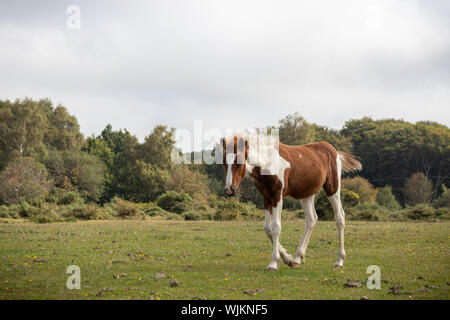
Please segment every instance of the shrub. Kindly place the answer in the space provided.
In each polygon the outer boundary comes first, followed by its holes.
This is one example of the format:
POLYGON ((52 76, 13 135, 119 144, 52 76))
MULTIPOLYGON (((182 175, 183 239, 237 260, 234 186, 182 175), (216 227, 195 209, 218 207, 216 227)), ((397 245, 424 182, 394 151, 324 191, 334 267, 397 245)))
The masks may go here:
POLYGON ((175 213, 180 214, 187 211, 193 207, 193 199, 189 195, 185 193, 181 193, 173 191, 169 191, 158 197, 157 202, 158 206, 162 208, 167 211, 175 213))
POLYGON ((407 205, 414 206, 418 204, 429 204, 432 198, 433 190, 432 183, 423 173, 419 172, 414 174, 405 182, 404 193, 407 205))
POLYGON ((380 207, 376 204, 372 204, 367 202, 365 202, 354 207, 348 208, 346 212, 346 215, 349 220, 353 220, 374 221, 378 221, 382 220, 382 211, 380 207))
POLYGON ((49 182, 47 172, 44 166, 36 162, 32 158, 24 157, 13 159, 0 174, 0 196, 5 204, 18 204, 24 201, 29 201, 40 198, 47 193, 51 186, 51 182, 49 182))
POLYGON ((99 219, 103 218, 103 213, 101 208, 96 205, 88 204, 90 205, 82 205, 69 209, 69 211, 64 216, 69 218, 72 217, 76 219, 87 220, 92 220, 99 219))
POLYGON ((53 204, 45 203, 39 206, 23 206, 22 212, 22 216, 30 218, 31 221, 39 223, 43 223, 60 222, 66 220, 61 214, 61 208, 53 204))
POLYGON ((435 210, 435 214, 438 219, 443 220, 449 220, 450 218, 450 209, 447 207, 443 207, 435 210))
POLYGON ((320 190, 320 192, 316 195, 315 200, 315 207, 317 215, 320 221, 321 220, 333 220, 334 218, 334 212, 332 207, 330 203, 325 194, 324 190, 320 190))
POLYGON ((357 205, 360 201, 360 196, 356 192, 343 188, 341 191, 341 199, 344 209, 349 207, 353 207, 357 205))
POLYGON ((203 220, 203 218, 202 214, 196 211, 188 211, 184 213, 183 216, 185 220, 203 220))
POLYGON ((15 219, 20 217, 20 206, 18 205, 11 205, 9 206, 5 205, 1 205, 0 208, 0 218, 10 218, 15 219))
POLYGON ((401 209, 400 205, 395 198, 395 197, 392 192, 392 187, 390 186, 385 186, 378 191, 376 199, 378 204, 386 208, 396 210, 401 209))
POLYGON ((408 219, 419 220, 429 220, 435 217, 435 211, 431 206, 424 204, 418 204, 413 207, 410 207, 406 209, 408 219))
POLYGON ((174 213, 170 212, 167 212, 166 216, 164 217, 168 220, 183 220, 183 217, 179 214, 174 213))
POLYGON ((442 194, 439 198, 434 201, 433 206, 433 207, 438 208, 450 208, 450 190, 443 186, 444 190, 442 194))
POLYGON ((250 206, 240 202, 236 198, 227 199, 219 200, 217 209, 214 216, 214 219, 223 221, 226 220, 236 220, 243 216, 250 217, 255 209, 256 211, 256 206, 250 206))
POLYGON ((138 207, 135 203, 115 197, 111 202, 111 206, 116 212, 117 217, 124 219, 127 218, 134 218, 142 216, 138 207))
POLYGON ((368 180, 358 176, 357 177, 349 178, 342 179, 342 188, 352 191, 359 195, 359 202, 363 203, 364 202, 375 203, 377 195, 378 190, 373 187, 368 180))
MULTIPOLYGON (((317 215, 319 219, 324 220, 334 220, 334 212, 333 208, 324 191, 325 190, 321 190, 316 196, 315 201, 315 206, 317 215)), ((344 211, 348 208, 356 206, 359 202, 360 198, 358 194, 353 191, 345 189, 341 189, 341 201, 344 211)))
POLYGON ((151 216, 165 216, 167 213, 168 212, 158 206, 155 205, 155 206, 145 209, 143 213, 146 215, 151 216))
POLYGON ((76 191, 69 191, 61 188, 55 187, 54 187, 48 195, 45 200, 48 202, 60 205, 84 204, 84 200, 80 193, 76 191))
POLYGON ((166 190, 171 191, 175 191, 179 193, 186 193, 193 199, 197 207, 203 206, 208 204, 208 196, 211 192, 208 185, 208 178, 197 170, 191 170, 188 166, 184 165, 179 165, 175 167, 175 168, 169 179, 167 180, 166 185, 166 190))

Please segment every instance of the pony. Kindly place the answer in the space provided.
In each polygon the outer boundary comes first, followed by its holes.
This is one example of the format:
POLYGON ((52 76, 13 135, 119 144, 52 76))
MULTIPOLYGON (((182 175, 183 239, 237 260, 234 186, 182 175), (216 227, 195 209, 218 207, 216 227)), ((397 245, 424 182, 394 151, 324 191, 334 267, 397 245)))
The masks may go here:
POLYGON ((266 269, 270 271, 278 270, 280 257, 290 268, 298 268, 305 259, 305 253, 314 227, 318 219, 314 204, 315 195, 323 188, 333 208, 338 234, 339 245, 337 260, 334 266, 342 269, 345 257, 344 242, 345 215, 342 205, 340 196, 341 190, 341 173, 361 170, 362 166, 357 157, 335 149, 332 145, 324 141, 295 146, 286 145, 281 143, 276 139, 260 136, 244 136, 240 134, 236 134, 228 138, 221 138, 223 162, 226 173, 226 182, 224 192, 226 196, 234 196, 242 180, 247 176, 253 180, 255 186, 263 198, 265 215, 264 230, 273 245, 271 261, 266 269), (305 219, 305 231, 293 258, 282 246, 279 240, 281 229, 281 217, 283 200, 287 195, 295 199, 300 199, 305 219))

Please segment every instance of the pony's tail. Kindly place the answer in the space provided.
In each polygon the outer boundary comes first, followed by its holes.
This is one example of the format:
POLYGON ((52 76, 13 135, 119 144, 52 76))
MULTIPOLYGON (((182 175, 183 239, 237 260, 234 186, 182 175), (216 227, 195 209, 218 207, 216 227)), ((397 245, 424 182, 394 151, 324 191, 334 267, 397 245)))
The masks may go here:
POLYGON ((358 161, 360 158, 356 156, 348 154, 344 152, 340 151, 338 151, 339 157, 341 159, 342 167, 343 172, 349 172, 358 171, 362 170, 362 166, 360 162, 358 161))

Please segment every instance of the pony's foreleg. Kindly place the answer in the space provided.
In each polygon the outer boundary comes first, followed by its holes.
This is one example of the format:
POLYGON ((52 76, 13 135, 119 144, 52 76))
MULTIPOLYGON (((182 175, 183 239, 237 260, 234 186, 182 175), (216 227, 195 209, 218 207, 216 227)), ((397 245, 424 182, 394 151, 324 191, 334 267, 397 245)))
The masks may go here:
POLYGON ((281 214, 283 201, 280 199, 276 206, 272 208, 272 214, 271 229, 273 248, 272 259, 270 263, 267 268, 269 271, 278 270, 278 261, 280 258, 280 246, 279 239, 281 231, 281 214))
POLYGON ((304 234, 296 251, 293 262, 291 266, 294 267, 298 267, 301 263, 304 258, 308 244, 312 234, 312 231, 318 219, 317 216, 314 205, 314 195, 312 196, 301 200, 301 204, 304 211, 305 223, 305 229, 304 234))
MULTIPOLYGON (((264 229, 266 234, 269 238, 272 243, 273 243, 272 228, 272 216, 269 210, 265 209, 265 214, 264 229)), ((292 255, 288 254, 285 248, 284 249, 280 243, 278 249, 284 263, 291 265, 292 263, 292 255)))

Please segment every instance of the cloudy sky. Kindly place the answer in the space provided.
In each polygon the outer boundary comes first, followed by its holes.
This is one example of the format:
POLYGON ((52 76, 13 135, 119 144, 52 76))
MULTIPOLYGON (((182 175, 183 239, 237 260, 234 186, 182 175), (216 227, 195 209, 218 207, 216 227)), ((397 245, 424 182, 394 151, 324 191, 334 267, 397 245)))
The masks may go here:
POLYGON ((274 124, 289 113, 299 112, 309 121, 339 129, 349 119, 370 116, 377 118, 400 118, 410 121, 431 120, 450 125, 450 0, 399 1, 390 0, 296 1, 197 0, 121 1, 33 1, 1 0, 0 5, 0 99, 31 98, 48 98, 67 107, 78 118, 84 135, 97 134, 110 122, 114 128, 126 128, 141 139, 157 124, 164 124, 178 128, 192 129, 194 121, 202 121, 204 128, 251 128, 274 124), (69 29, 66 21, 72 17, 66 9, 73 4, 79 6, 81 12, 80 29, 69 29))

